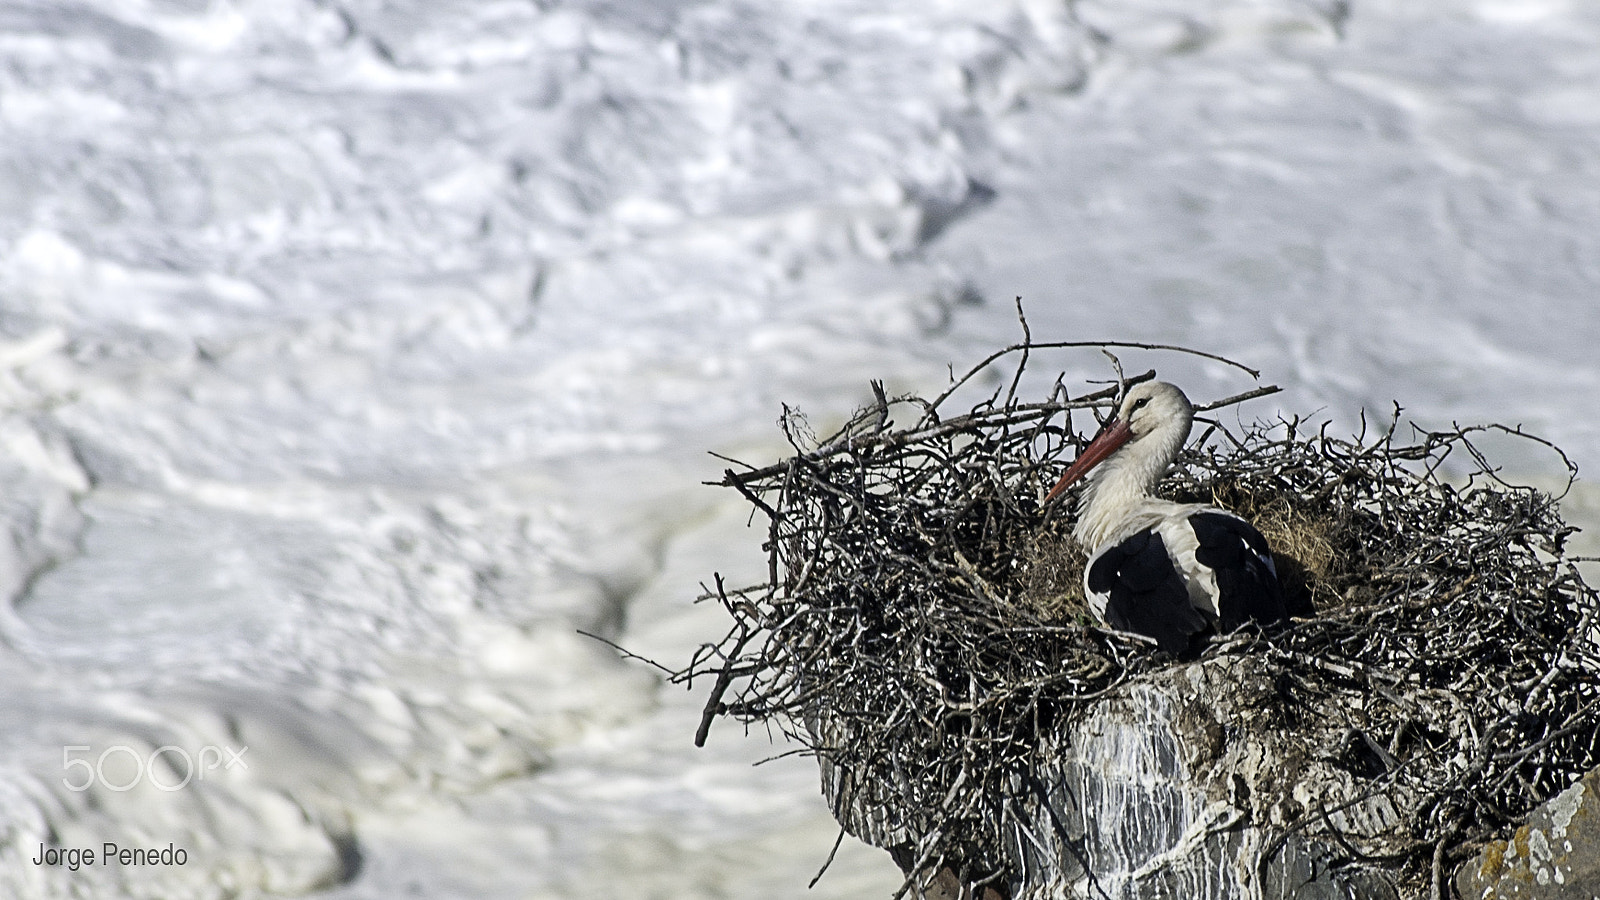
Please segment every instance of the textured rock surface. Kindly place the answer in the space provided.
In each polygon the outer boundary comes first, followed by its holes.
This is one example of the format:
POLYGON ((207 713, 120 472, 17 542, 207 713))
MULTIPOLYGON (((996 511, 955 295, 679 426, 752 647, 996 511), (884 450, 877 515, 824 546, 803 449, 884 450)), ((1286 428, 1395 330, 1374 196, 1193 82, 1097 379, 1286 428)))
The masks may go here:
POLYGON ((1538 809, 1506 840, 1494 841, 1459 870, 1456 877, 1457 892, 1466 900, 1487 900, 1521 898, 1532 900, 1595 900, 1600 897, 1600 769, 1596 769, 1538 809))
MULTIPOLYGON (((1101 704, 1069 737, 1057 771, 1043 773, 1052 786, 1051 809, 1073 839, 1050 848, 1065 871, 1018 894, 1030 898, 1082 897, 1139 898, 1274 898, 1374 900, 1398 896, 1389 876, 1379 871, 1346 867, 1331 872, 1332 848, 1314 840, 1278 836, 1313 803, 1336 807, 1352 786, 1343 774, 1287 739, 1274 686, 1259 676, 1249 658, 1224 658, 1177 668, 1159 681, 1142 684, 1101 704)), ((1341 829, 1380 835, 1392 825, 1392 809, 1385 804, 1355 805, 1342 814, 1341 829)))
MULTIPOLYGON (((1288 727, 1279 692, 1250 657, 1224 657, 1174 668, 1156 679, 1129 686, 1102 701, 1088 717, 1060 738, 1038 771, 1049 800, 1023 812, 1027 822, 1013 828, 1011 895, 1019 900, 1092 897, 1113 900, 1236 900, 1390 900, 1399 896, 1392 875, 1378 870, 1329 864, 1343 853, 1317 840, 1286 833, 1310 811, 1321 807, 1339 829, 1374 851, 1396 824, 1395 810, 1386 799, 1351 802, 1360 789, 1346 773, 1305 742, 1315 726, 1288 727)), ((903 824, 893 819, 883 786, 861 786, 824 764, 824 791, 852 834, 887 848, 913 841, 903 824)), ((923 896, 932 900, 968 896, 949 884, 931 885, 923 896)))

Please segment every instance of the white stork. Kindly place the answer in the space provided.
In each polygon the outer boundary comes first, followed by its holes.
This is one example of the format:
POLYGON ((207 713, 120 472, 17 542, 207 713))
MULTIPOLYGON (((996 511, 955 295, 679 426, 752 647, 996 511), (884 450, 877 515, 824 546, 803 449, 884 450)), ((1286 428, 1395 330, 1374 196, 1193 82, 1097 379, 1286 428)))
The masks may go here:
POLYGON ((1074 536, 1091 554, 1085 573, 1086 595, 1097 616, 1115 628, 1153 637, 1160 648, 1176 655, 1189 648, 1192 637, 1211 628, 1225 634, 1250 621, 1272 624, 1286 619, 1284 599, 1267 542, 1255 528, 1232 513, 1202 504, 1179 504, 1152 497, 1152 490, 1171 465, 1191 432, 1194 412, 1191 402, 1176 386, 1161 382, 1146 382, 1128 390, 1115 416, 1080 454, 1045 499, 1047 503, 1095 467, 1100 467, 1081 497, 1074 536))

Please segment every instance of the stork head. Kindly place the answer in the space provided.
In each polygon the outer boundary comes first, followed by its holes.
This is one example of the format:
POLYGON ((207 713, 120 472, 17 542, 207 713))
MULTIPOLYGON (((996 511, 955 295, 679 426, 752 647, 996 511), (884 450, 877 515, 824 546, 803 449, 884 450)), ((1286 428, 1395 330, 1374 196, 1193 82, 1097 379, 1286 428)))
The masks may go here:
POLYGON ((1158 479, 1178 453, 1192 426, 1194 407, 1180 389, 1169 383, 1153 381, 1137 385, 1128 390, 1115 415, 1081 453, 1046 498, 1047 503, 1098 465, 1127 446, 1129 453, 1136 454, 1150 471, 1148 481, 1158 479))

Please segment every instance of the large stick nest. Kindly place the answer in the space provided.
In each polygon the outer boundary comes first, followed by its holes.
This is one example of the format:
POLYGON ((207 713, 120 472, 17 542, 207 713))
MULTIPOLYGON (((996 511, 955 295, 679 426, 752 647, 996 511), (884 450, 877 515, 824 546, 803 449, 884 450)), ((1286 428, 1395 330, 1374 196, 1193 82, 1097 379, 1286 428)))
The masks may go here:
MULTIPOLYGON (((729 469, 724 479, 768 519, 769 582, 738 590, 717 582, 706 595, 727 607, 733 627, 676 677, 716 679, 697 741, 718 714, 780 728, 818 756, 834 812, 853 834, 897 851, 913 882, 950 867, 970 882, 1021 887, 1053 873, 1017 847, 1041 847, 1037 812, 1049 788, 1039 781, 1070 727, 1106 698, 1195 660, 1173 660, 1137 636, 1113 632, 1089 617, 1082 603, 1082 552, 1071 541, 1072 510, 1040 501, 1084 436, 1075 426, 1112 410, 1118 386, 1071 398, 1060 383, 1039 403, 1016 397, 1030 353, 1064 344, 1021 344, 994 355, 932 401, 884 396, 820 442, 793 412, 782 421, 796 454, 775 465, 729 469), (948 415, 952 394, 1007 358, 1021 361, 996 392, 959 415, 948 415)), ((1395 426, 1347 440, 1287 420, 1233 432, 1202 416, 1200 431, 1159 489, 1170 500, 1212 502, 1254 521, 1273 544, 1297 617, 1274 634, 1240 633, 1211 640, 1198 663, 1236 658, 1273 688, 1280 742, 1299 746, 1304 767, 1283 763, 1285 780, 1332 770, 1338 785, 1320 799, 1254 811, 1283 841, 1292 835, 1335 843, 1349 862, 1385 864, 1413 887, 1441 884, 1441 870, 1600 763, 1600 600, 1562 551, 1570 532, 1550 495, 1503 482, 1472 441, 1499 426, 1432 432, 1395 426), (1379 797, 1392 812, 1377 824, 1338 813, 1379 797)), ((1204 413, 1270 389, 1198 407, 1204 413)))

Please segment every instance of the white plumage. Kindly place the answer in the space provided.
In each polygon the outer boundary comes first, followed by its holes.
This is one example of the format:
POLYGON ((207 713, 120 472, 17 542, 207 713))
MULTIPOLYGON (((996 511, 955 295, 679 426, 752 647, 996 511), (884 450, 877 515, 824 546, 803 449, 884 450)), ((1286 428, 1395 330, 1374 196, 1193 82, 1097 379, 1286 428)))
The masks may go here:
POLYGON ((1096 473, 1079 501, 1075 536, 1091 554, 1085 573, 1086 595, 1096 614, 1114 628, 1152 636, 1161 648, 1175 654, 1190 648, 1193 637, 1211 630, 1231 631, 1248 621, 1272 623, 1287 617, 1270 550, 1256 528, 1229 512, 1202 504, 1177 504, 1151 494, 1180 451, 1192 428, 1193 407, 1181 390, 1165 382, 1148 382, 1129 389, 1115 416, 1080 455, 1049 494, 1046 503, 1092 470, 1096 473))

